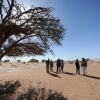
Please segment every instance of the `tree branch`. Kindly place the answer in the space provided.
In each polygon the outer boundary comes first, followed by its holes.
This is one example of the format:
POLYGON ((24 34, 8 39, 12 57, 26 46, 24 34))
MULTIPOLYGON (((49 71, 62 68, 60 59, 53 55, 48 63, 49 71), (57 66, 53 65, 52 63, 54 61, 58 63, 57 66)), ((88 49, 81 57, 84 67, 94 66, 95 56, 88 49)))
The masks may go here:
POLYGON ((0 3, 0 10, 1 22, 3 18, 2 10, 3 2, 3 1, 4 0, 1 0, 0 3))
POLYGON ((11 5, 8 1, 9 6, 9 10, 8 10, 7 14, 3 20, 5 22, 7 18, 9 18, 10 15, 11 17, 11 13, 13 9, 14 5, 14 0, 11 0, 11 5))

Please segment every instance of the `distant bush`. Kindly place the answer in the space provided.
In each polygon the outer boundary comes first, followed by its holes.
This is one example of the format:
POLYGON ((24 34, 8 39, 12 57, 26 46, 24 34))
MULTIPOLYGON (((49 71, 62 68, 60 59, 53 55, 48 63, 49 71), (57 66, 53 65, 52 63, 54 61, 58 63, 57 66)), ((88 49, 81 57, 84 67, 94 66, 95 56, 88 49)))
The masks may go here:
POLYGON ((10 62, 10 60, 4 60, 4 63, 6 63, 10 62))
POLYGON ((45 63, 47 61, 44 59, 42 59, 42 63, 45 63))
POLYGON ((30 59, 29 62, 33 62, 32 63, 34 62, 36 63, 40 62, 36 59, 30 59))
POLYGON ((90 58, 86 58, 86 61, 90 61, 91 59, 90 58))
POLYGON ((18 63, 22 62, 20 61, 22 60, 17 60, 18 63))
POLYGON ((30 88, 24 93, 16 92, 17 88, 21 86, 20 82, 18 81, 12 83, 8 81, 9 82, 7 82, 3 85, 2 83, 0 86, 0 100, 69 100, 63 96, 62 93, 57 93, 59 92, 50 89, 40 88, 30 88))
POLYGON ((68 64, 73 64, 75 62, 71 61, 68 61, 68 64))
POLYGON ((25 62, 22 63, 25 64, 25 62))

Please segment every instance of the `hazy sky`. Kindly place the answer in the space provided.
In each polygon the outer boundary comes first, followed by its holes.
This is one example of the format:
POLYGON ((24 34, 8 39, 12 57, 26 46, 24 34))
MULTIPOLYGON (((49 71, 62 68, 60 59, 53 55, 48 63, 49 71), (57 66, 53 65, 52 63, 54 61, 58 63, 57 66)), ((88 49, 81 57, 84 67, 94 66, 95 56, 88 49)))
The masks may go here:
POLYGON ((60 18, 63 25, 66 30, 66 34, 63 41, 62 42, 62 47, 57 46, 53 48, 55 55, 55 57, 49 54, 46 55, 46 57, 36 57, 40 59, 44 58, 48 59, 46 58, 58 59, 56 58, 69 59, 73 59, 85 57, 94 58, 100 58, 100 22, 100 0, 19 0, 22 2, 28 7, 30 7, 31 4, 35 6, 52 7, 54 8, 53 15, 54 15, 59 18, 60 18))

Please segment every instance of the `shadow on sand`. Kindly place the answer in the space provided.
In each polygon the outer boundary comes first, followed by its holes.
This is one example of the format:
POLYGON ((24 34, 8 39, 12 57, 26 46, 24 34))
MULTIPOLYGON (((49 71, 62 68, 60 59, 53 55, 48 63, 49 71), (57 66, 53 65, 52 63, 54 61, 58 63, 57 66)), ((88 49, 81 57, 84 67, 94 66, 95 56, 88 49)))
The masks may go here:
POLYGON ((69 72, 63 72, 63 74, 65 74, 73 76, 76 74, 69 72))
MULTIPOLYGON (((62 78, 58 75, 56 75, 61 73, 56 72, 48 72, 49 75, 59 78, 62 78)), ((89 75, 84 76, 86 77, 95 79, 100 80, 100 77, 89 75)), ((64 74, 71 75, 72 76, 77 75, 75 73, 67 72, 61 72, 64 74)), ((83 76, 85 75, 79 74, 83 76)))
POLYGON ((60 76, 54 73, 48 72, 49 75, 56 77, 61 78, 60 76))
POLYGON ((100 80, 100 77, 99 77, 88 75, 85 76, 91 78, 95 79, 100 80))

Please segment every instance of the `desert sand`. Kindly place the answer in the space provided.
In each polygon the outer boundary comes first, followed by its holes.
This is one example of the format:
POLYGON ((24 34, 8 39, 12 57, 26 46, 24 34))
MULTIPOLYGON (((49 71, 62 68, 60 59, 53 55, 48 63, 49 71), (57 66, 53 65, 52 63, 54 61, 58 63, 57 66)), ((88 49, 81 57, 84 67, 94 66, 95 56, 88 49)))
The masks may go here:
MULTIPOLYGON (((45 63, 24 63, 26 64, 20 63, 1 63, 0 66, 0 83, 2 83, 6 81, 15 80, 19 80, 21 82, 22 86, 21 85, 21 90, 25 90, 27 88, 31 86, 34 87, 44 87, 44 88, 56 90, 56 91, 61 92, 69 99, 67 100, 100 100, 100 62, 89 62, 88 65, 88 76, 86 77, 82 75, 76 75, 75 74, 75 65, 73 64, 68 64, 67 62, 65 63, 64 72, 62 73, 55 73, 47 74, 45 68, 45 63)), ((56 71, 56 67, 54 64, 54 71, 56 71)), ((82 74, 82 70, 81 73, 82 74)))

